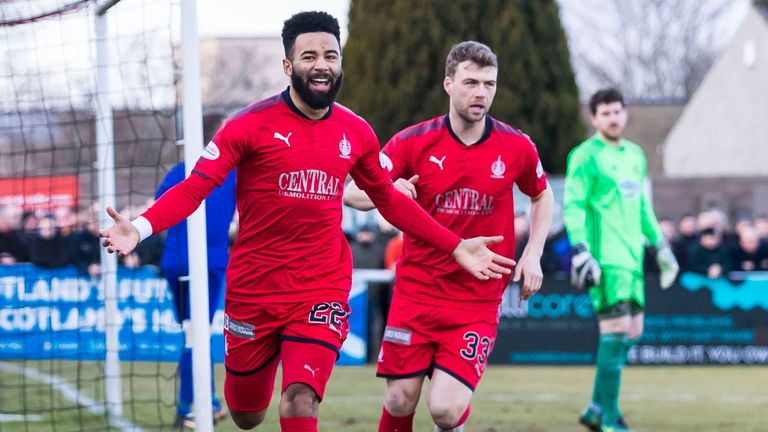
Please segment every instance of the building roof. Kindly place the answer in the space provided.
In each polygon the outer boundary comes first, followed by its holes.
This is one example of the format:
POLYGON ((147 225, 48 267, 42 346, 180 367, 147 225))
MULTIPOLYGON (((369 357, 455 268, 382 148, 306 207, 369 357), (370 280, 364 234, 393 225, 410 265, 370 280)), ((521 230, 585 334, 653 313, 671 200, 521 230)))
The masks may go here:
POLYGON ((664 163, 665 175, 673 177, 716 177, 768 176, 768 121, 768 78, 768 7, 764 3, 752 7, 733 39, 717 60, 691 99, 664 143, 664 163))

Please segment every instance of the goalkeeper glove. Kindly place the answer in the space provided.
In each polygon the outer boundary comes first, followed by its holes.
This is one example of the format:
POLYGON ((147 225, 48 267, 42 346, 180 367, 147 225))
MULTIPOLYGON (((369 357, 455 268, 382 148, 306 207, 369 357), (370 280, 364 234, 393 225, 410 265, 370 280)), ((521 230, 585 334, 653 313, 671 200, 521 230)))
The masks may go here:
POLYGON ((571 269, 571 284, 580 290, 600 284, 601 270, 599 265, 584 244, 578 244, 572 248, 571 269))
POLYGON ((658 265, 661 271, 660 278, 660 284, 662 289, 667 289, 672 286, 679 272, 679 265, 674 254, 668 244, 662 241, 657 246, 657 250, 656 257, 658 265))

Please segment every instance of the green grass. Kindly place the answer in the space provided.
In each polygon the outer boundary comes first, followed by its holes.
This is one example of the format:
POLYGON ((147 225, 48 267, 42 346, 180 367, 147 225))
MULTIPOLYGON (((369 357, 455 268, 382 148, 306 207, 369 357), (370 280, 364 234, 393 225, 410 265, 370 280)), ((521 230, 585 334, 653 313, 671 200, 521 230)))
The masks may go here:
MULTIPOLYGON (((637 431, 712 432, 768 432, 768 367, 630 367, 625 369, 621 405, 628 420, 637 431)), ((466 426, 466 432, 551 432, 580 431, 574 420, 591 394, 593 368, 587 367, 492 367, 488 369, 474 397, 472 415, 466 426)), ((0 372, 0 413, 26 413, 41 415, 43 420, 35 422, 0 422, 0 431, 53 431, 106 430, 104 415, 95 415, 67 400, 49 386, 14 373, 0 372)), ((341 367, 335 370, 320 410, 320 431, 376 431, 383 397, 384 381, 374 377, 374 367, 355 368, 341 367)), ((147 430, 170 430, 174 407, 174 364, 133 363, 123 365, 122 373, 133 377, 124 379, 125 417, 147 430)), ((74 384, 80 376, 81 392, 100 401, 103 397, 102 382, 98 379, 103 369, 99 363, 28 362, 27 366, 49 375, 57 375, 74 384)), ((415 420, 415 431, 431 431, 431 423, 423 399, 415 420)), ((279 431, 276 402, 272 404, 265 423, 256 430, 267 432, 279 431)), ((230 419, 215 428, 218 432, 238 430, 230 419)), ((218 365, 219 388, 222 383, 223 369, 218 365)))

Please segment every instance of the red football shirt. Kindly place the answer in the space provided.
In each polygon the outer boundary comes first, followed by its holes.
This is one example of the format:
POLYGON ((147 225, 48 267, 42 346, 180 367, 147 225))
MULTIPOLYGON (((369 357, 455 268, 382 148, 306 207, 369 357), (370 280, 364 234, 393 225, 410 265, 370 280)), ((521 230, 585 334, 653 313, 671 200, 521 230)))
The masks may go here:
POLYGON ((370 126, 361 118, 339 104, 334 104, 323 119, 311 120, 297 109, 286 92, 255 103, 226 122, 206 148, 189 178, 167 192, 144 214, 156 233, 188 216, 215 184, 220 185, 232 169, 237 166, 236 198, 240 224, 238 236, 233 247, 227 274, 226 300, 253 304, 312 300, 333 301, 346 300, 351 286, 352 257, 341 227, 341 200, 346 176, 350 174, 372 198, 384 206, 383 215, 402 229, 437 244, 442 254, 448 257, 460 240, 457 236, 431 220, 423 210, 392 187, 390 178, 380 165, 378 141, 370 126))
MULTIPOLYGON (((382 164, 389 169, 392 179, 407 178, 418 174, 416 201, 438 222, 463 238, 479 236, 504 235, 504 242, 489 247, 496 253, 514 258, 515 250, 513 186, 516 182, 521 191, 531 197, 537 196, 547 188, 547 181, 534 144, 524 133, 489 116, 486 119, 486 132, 478 143, 467 146, 458 139, 450 128, 448 116, 441 116, 405 129, 394 136, 383 149, 382 164)), ((481 281, 464 272, 454 261, 427 244, 406 234, 401 257, 397 264, 395 288, 398 293, 415 301, 464 309, 479 310, 497 307, 511 276, 497 280, 481 281)))

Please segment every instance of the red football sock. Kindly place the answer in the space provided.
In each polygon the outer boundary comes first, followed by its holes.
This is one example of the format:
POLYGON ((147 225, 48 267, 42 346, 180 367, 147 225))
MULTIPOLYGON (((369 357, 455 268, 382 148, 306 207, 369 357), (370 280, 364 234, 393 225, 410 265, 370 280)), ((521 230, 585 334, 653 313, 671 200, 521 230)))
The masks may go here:
POLYGON ((378 432, 413 432, 413 420, 415 413, 405 416, 397 417, 390 414, 384 406, 382 411, 382 415, 380 419, 378 432))
POLYGON ((313 417, 281 417, 280 420, 281 432, 318 432, 318 425, 317 418, 313 417))

